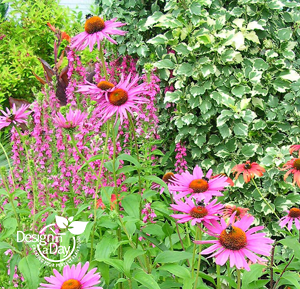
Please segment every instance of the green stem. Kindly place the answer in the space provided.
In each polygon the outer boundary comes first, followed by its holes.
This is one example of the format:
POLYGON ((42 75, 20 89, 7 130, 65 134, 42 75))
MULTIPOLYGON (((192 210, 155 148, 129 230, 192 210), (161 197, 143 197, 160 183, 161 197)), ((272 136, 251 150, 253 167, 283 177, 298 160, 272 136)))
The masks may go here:
POLYGON ((217 289, 221 289, 220 274, 220 265, 216 265, 217 280, 217 289))
MULTIPOLYGON (((229 280, 231 280, 231 270, 229 260, 227 263, 227 271, 229 280)), ((231 289, 231 286, 228 282, 228 289, 231 289)))
MULTIPOLYGON (((192 278, 194 278, 194 268, 195 258, 197 245, 194 243, 193 250, 193 255, 192 259, 191 270, 192 278)), ((195 240, 199 239, 198 238, 198 231, 196 228, 195 236, 195 240)))
POLYGON ((10 173, 12 180, 14 189, 15 191, 15 184, 13 172, 10 162, 10 161, 7 154, 5 149, 1 142, 0 141, 0 146, 4 153, 8 163, 10 171, 10 173))
POLYGON ((278 219, 279 220, 280 220, 279 216, 278 216, 272 207, 262 194, 253 178, 252 177, 252 181, 260 195, 263 200, 273 213, 278 219))
MULTIPOLYGON (((138 162, 140 162, 139 156, 139 152, 138 147, 137 140, 135 132, 134 124, 131 116, 130 113, 127 112, 127 114, 129 121, 133 136, 135 144, 136 154, 138 162)), ((138 167, 137 172, 138 172, 139 186, 139 192, 142 197, 142 188, 141 177, 140 170, 138 167)), ((142 203, 142 199, 141 197, 140 204, 140 211, 139 209, 140 218, 141 220, 142 203)))
POLYGON ((241 289, 241 276, 240 271, 238 268, 236 272, 237 272, 237 289, 241 289))
POLYGON ((103 51, 103 46, 101 42, 100 44, 100 50, 99 55, 100 53, 100 59, 102 63, 103 69, 105 76, 105 80, 108 81, 108 75, 106 67, 105 62, 103 51))
MULTIPOLYGON (((97 216, 97 204, 99 187, 100 184, 102 188, 101 176, 102 168, 103 168, 104 158, 107 149, 109 130, 109 124, 108 122, 104 149, 103 152, 100 167, 98 175, 93 168, 89 162, 89 165, 94 174, 97 178, 95 195, 94 200, 94 221, 93 228, 91 232, 91 243, 90 258, 90 262, 92 261, 93 249, 94 239, 94 235, 96 226, 97 216)), ((70 135, 72 143, 76 150, 78 154, 87 164, 87 160, 82 154, 79 150, 74 137, 73 133, 70 133, 70 135)))
MULTIPOLYGON (((201 262, 201 256, 202 244, 199 244, 199 250, 198 261, 197 268, 196 279, 194 285, 194 289, 198 288, 197 287, 198 280, 200 268, 201 262)), ((198 236, 198 240, 201 241, 202 239, 202 232, 201 228, 197 226, 198 236)), ((199 226, 201 226, 200 224, 199 226)))
POLYGON ((31 179, 33 196, 33 226, 32 224, 33 232, 34 233, 35 224, 36 222, 35 218, 36 204, 36 190, 35 179, 33 175, 32 169, 31 168, 29 155, 27 147, 22 134, 20 130, 16 125, 15 128, 19 135, 22 143, 25 150, 26 155, 27 163, 28 168, 31 179))

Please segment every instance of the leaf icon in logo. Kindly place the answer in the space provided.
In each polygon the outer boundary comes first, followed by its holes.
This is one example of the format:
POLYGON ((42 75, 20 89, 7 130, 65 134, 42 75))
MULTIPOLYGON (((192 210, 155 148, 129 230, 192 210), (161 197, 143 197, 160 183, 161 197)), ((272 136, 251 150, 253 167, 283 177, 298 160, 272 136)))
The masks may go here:
POLYGON ((83 233, 88 223, 89 222, 75 221, 70 224, 68 229, 71 233, 75 235, 79 235, 83 233))
POLYGON ((62 229, 67 228, 68 224, 68 220, 66 218, 58 216, 55 216, 56 220, 56 223, 58 227, 62 229))

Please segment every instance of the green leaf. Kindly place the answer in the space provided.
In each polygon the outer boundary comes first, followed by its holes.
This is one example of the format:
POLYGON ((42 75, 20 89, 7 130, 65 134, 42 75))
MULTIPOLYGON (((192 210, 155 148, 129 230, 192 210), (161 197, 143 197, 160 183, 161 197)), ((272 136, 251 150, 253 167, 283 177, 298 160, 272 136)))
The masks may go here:
POLYGON ((258 144, 247 144, 242 147, 242 154, 247 157, 253 157, 251 156, 255 155, 256 151, 259 146, 258 144))
POLYGON ((113 253, 114 253, 118 246, 118 239, 115 237, 111 235, 106 234, 105 236, 101 238, 101 241, 97 244, 95 254, 95 259, 99 260, 100 261, 104 259, 108 259, 111 255, 113 253))
POLYGON ((165 96, 164 101, 164 103, 171 102, 171 103, 175 103, 179 101, 182 95, 182 92, 179 90, 177 90, 173 92, 168 91, 165 96))
POLYGON ((248 126, 246 124, 242 123, 236 123, 234 126, 234 133, 238 136, 242 136, 246 137, 248 134, 248 126))
POLYGON ((299 259, 300 259, 300 254, 298 238, 297 237, 287 236, 285 239, 278 241, 285 246, 286 246, 294 251, 295 256, 299 259))
POLYGON ((292 34, 292 29, 290 28, 280 28, 282 29, 278 29, 278 35, 277 35, 279 40, 283 41, 287 41, 291 38, 292 34))
POLYGON ((128 215, 136 218, 139 219, 139 210, 141 197, 137 194, 132 194, 123 198, 121 202, 122 204, 122 206, 128 215))
POLYGON ((218 126, 218 131, 219 129, 220 133, 223 138, 229 138, 227 137, 231 136, 232 133, 228 126, 229 125, 223 124, 222 126, 218 126))
POLYGON ((164 35, 160 34, 151 39, 146 42, 152 44, 154 45, 163 44, 165 44, 168 40, 168 38, 164 35))
POLYGON ((14 249, 14 247, 13 247, 9 244, 6 242, 0 242, 0 250, 5 249, 14 249))
POLYGON ((184 251, 165 251, 158 254, 154 262, 155 264, 160 263, 174 263, 178 262, 182 260, 186 260, 192 258, 192 253, 191 253, 184 251))
POLYGON ((159 285, 157 283, 152 276, 146 273, 142 270, 137 270, 134 272, 133 279, 135 280, 143 285, 147 288, 152 289, 160 289, 159 285))
POLYGON ((183 279, 190 278, 191 278, 191 276, 190 272, 186 267, 178 265, 179 264, 167 264, 160 267, 159 266, 159 270, 165 270, 178 277, 183 279))
POLYGON ((258 58, 256 59, 255 59, 253 64, 255 69, 260 70, 267 70, 269 67, 268 63, 266 63, 263 59, 259 58, 258 58))
POLYGON ((17 227, 17 222, 15 218, 8 218, 4 220, 2 224, 3 224, 4 229, 0 234, 0 240, 2 240, 12 235, 15 231, 17 227))
POLYGON ((135 165, 135 166, 137 169, 141 169, 141 165, 136 158, 128 154, 122 154, 120 155, 119 155, 117 159, 120 160, 125 160, 130 162, 135 165))
POLYGON ((100 260, 100 261, 105 263, 113 267, 119 271, 119 272, 124 273, 124 263, 123 261, 118 259, 114 259, 110 258, 111 259, 106 259, 100 260))
POLYGON ((259 279, 262 275, 267 274, 262 270, 266 268, 264 265, 257 264, 253 264, 251 265, 250 266, 250 271, 244 271, 242 278, 242 289, 248 289, 248 284, 249 284, 254 281, 259 279))
POLYGON ((191 14, 197 15, 201 15, 201 7, 200 3, 194 2, 193 2, 190 7, 189 9, 191 14))
POLYGON ((130 249, 127 250, 124 255, 124 270, 125 274, 129 277, 131 277, 131 273, 130 272, 131 266, 135 258, 146 253, 146 251, 142 251, 144 250, 130 248, 130 249))
POLYGON ((190 53, 191 49, 191 48, 187 46, 188 45, 184 43, 180 43, 180 44, 174 47, 173 49, 180 54, 185 55, 183 56, 187 56, 190 53))
POLYGON ((234 94, 236 96, 241 97, 245 94, 246 88, 247 87, 240 85, 238 85, 232 88, 234 89, 231 90, 232 94, 234 94))
POLYGON ((183 63, 178 67, 177 74, 180 75, 191 76, 193 71, 193 66, 191 64, 187 63, 183 63))
POLYGON ((175 68, 175 64, 170 60, 169 59, 165 59, 154 63, 153 65, 158 68, 161 69, 165 68, 168 69, 173 69, 175 68))
POLYGON ((18 265, 18 268, 22 274, 25 280, 28 287, 28 288, 32 289, 36 289, 38 287, 39 283, 39 279, 40 263, 37 258, 33 255, 28 255, 28 256, 21 259, 18 265))
POLYGON ((168 190, 168 187, 166 183, 160 178, 156 176, 152 176, 153 175, 149 176, 144 176, 144 179, 158 184, 162 186, 167 190, 168 190))

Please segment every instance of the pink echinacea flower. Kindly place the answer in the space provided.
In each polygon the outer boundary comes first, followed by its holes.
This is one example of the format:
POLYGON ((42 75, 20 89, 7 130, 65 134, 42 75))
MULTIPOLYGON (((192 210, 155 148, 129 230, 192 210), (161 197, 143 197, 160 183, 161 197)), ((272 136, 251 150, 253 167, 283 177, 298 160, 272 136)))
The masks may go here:
POLYGON ((280 219, 280 223, 279 224, 281 228, 285 227, 287 224, 287 228, 290 230, 291 230, 293 222, 295 222, 295 225, 298 230, 300 230, 300 209, 298 208, 292 208, 288 211, 285 211, 289 214, 280 219))
POLYGON ((201 168, 197 165, 194 169, 192 174, 186 171, 181 174, 175 174, 168 187, 170 191, 173 195, 175 200, 183 197, 189 194, 191 194, 197 201, 205 199, 203 201, 207 202, 214 196, 224 196, 220 191, 224 190, 224 187, 228 185, 227 181, 227 177, 222 176, 212 179, 211 180, 212 170, 208 171, 205 177, 201 168), (177 195, 176 192, 180 192, 177 195))
POLYGON ((127 24, 126 23, 116 22, 116 18, 111 20, 105 21, 98 16, 93 16, 86 19, 85 26, 85 31, 77 35, 71 39, 71 49, 80 50, 84 50, 88 45, 91 53, 96 42, 100 51, 100 42, 105 38, 113 44, 117 44, 117 42, 108 35, 124 35, 128 32, 115 29, 116 28, 121 27, 127 24))
POLYGON ((105 122, 111 118, 116 113, 116 122, 119 116, 121 124, 123 123, 123 120, 128 118, 127 113, 133 114, 134 111, 139 112, 138 104, 142 104, 150 101, 146 98, 140 95, 146 92, 145 83, 137 85, 139 78, 138 76, 131 80, 131 75, 130 73, 126 79, 122 73, 120 82, 112 89, 108 90, 105 94, 104 98, 99 99, 98 104, 98 109, 103 121, 105 122))
POLYGON ((265 237, 265 233, 254 233, 265 228, 263 226, 259 226, 249 229, 254 220, 254 216, 244 216, 241 220, 234 222, 235 214, 233 214, 230 219, 228 225, 222 218, 220 224, 214 220, 213 225, 207 225, 208 234, 217 238, 217 240, 213 240, 193 241, 197 244, 204 244, 211 243, 215 244, 201 252, 204 255, 214 253, 209 257, 216 257, 216 264, 223 266, 229 258, 230 262, 230 267, 236 266, 238 269, 245 268, 245 270, 250 271, 250 269, 245 257, 249 258, 251 262, 256 263, 259 261, 264 262, 264 259, 256 255, 257 254, 265 256, 270 256, 270 252, 272 247, 271 245, 274 241, 269 238, 265 237))
POLYGON ((45 277, 45 280, 51 284, 45 284, 41 283, 39 289, 50 289, 48 288, 55 289, 104 289, 98 286, 93 286, 99 284, 100 278, 100 273, 95 273, 97 269, 96 267, 87 273, 89 266, 89 262, 86 262, 82 268, 80 262, 75 268, 74 264, 70 269, 70 265, 66 265, 63 270, 63 276, 55 269, 53 270, 54 276, 49 277, 45 277))
POLYGON ((7 111, 1 110, 1 111, 4 116, 0 116, 0 129, 7 127, 11 124, 15 125, 20 124, 26 124, 28 115, 32 113, 30 112, 26 112, 27 108, 28 110, 29 105, 20 105, 22 106, 18 109, 17 109, 15 104, 13 104, 13 106, 11 110, 10 111, 7 107, 6 110, 7 111))
POLYGON ((59 111, 53 120, 56 125, 61 128, 68 129, 72 129, 76 127, 81 123, 82 123, 85 118, 86 118, 88 114, 86 113, 84 113, 77 109, 74 111, 70 108, 69 112, 66 113, 66 117, 64 117, 59 111))
POLYGON ((179 200, 175 200, 176 204, 172 204, 170 205, 174 211, 182 212, 184 214, 174 214, 170 216, 178 220, 177 223, 184 223, 190 221, 193 226, 199 223, 203 223, 205 227, 206 223, 210 224, 211 220, 218 220, 221 218, 216 214, 221 214, 222 212, 223 205, 219 203, 216 204, 217 200, 216 199, 211 202, 207 204, 197 204, 196 205, 191 196, 190 198, 185 198, 185 202, 179 200))

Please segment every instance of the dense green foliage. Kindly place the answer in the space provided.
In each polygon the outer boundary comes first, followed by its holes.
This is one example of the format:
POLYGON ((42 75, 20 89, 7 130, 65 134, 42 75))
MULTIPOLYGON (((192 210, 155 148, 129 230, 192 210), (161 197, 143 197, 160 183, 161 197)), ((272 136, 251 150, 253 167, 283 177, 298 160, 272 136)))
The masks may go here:
MULTIPOLYGON (((106 17, 118 16, 120 20, 129 22, 129 32, 119 49, 127 49, 128 53, 137 53, 141 63, 149 62, 149 58, 155 61, 154 66, 158 68, 159 75, 165 82, 162 87, 174 84, 175 92, 162 93, 160 108, 161 134, 168 135, 166 148, 171 144, 168 140, 185 142, 190 153, 189 163, 192 167, 197 161, 204 167, 229 174, 234 165, 250 159, 263 165, 269 170, 263 184, 265 191, 276 205, 276 209, 280 212, 290 203, 300 199, 289 196, 287 200, 284 195, 291 191, 292 187, 283 182, 281 175, 277 179, 273 176, 278 173, 277 167, 289 159, 288 146, 299 142, 300 84, 298 70, 299 64, 300 14, 299 4, 294 1, 260 1, 252 0, 230 1, 169 1, 163 6, 159 0, 151 6, 137 2, 129 4, 121 1, 116 5, 108 1, 102 1, 106 17), (176 104, 176 111, 173 107, 165 109, 166 102, 176 104), (142 11, 144 18, 140 18, 138 11, 142 11), (171 71, 174 77, 170 77, 171 71)), ((245 206, 254 205, 255 211, 269 213, 268 209, 262 207, 260 198, 255 194, 243 193, 245 189, 250 192, 256 188, 244 184, 244 189, 230 195, 231 201, 238 201, 242 192, 245 206)), ((174 162, 170 161, 168 169, 172 169, 174 162)), ((237 187, 243 187, 242 183, 238 182, 237 187)))
POLYGON ((34 87, 40 88, 40 84, 35 77, 33 72, 42 77, 44 74, 42 66, 38 59, 41 58, 51 64, 55 63, 51 57, 53 49, 54 34, 47 25, 48 21, 54 26, 63 30, 70 34, 74 29, 80 25, 79 22, 81 15, 72 15, 70 11, 64 7, 59 5, 56 1, 50 1, 46 0, 40 1, 26 1, 16 0, 10 1, 11 11, 4 21, 0 25, 1 35, 6 35, 0 42, 0 64, 1 68, 0 75, 0 103, 6 102, 9 97, 31 100, 35 99, 31 90, 34 87), (73 18, 77 19, 74 23, 73 18))

